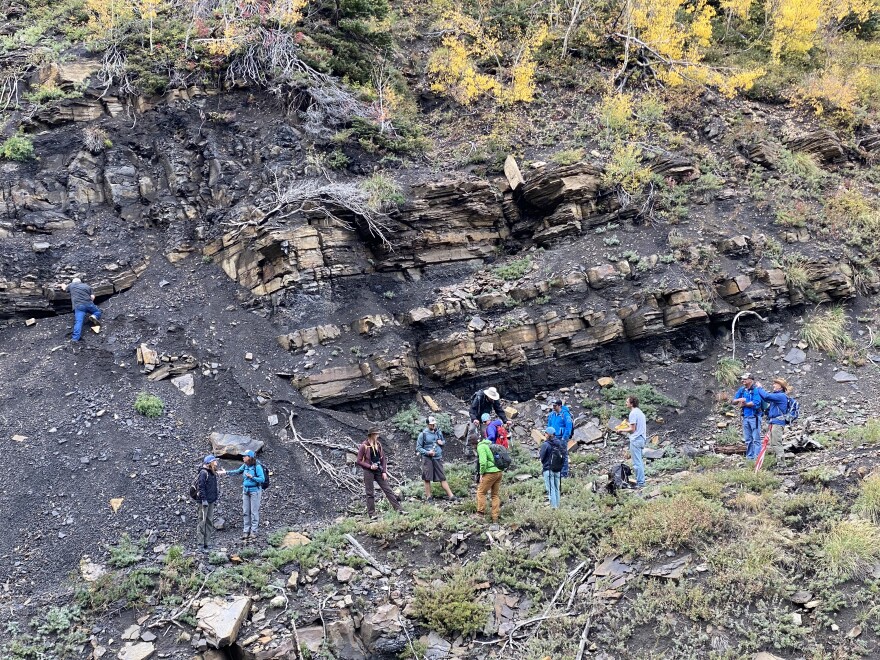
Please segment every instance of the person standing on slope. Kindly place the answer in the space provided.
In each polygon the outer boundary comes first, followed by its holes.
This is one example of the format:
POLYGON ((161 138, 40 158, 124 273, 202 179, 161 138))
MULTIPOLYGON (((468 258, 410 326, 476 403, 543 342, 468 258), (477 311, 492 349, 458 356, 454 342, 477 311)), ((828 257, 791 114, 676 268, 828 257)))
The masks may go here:
POLYGON ((495 386, 476 391, 470 400, 470 417, 473 425, 479 427, 482 418, 484 414, 495 414, 503 423, 507 424, 507 417, 503 408, 500 403, 500 396, 495 386))
POLYGON ((545 431, 545 439, 540 448, 539 455, 542 466, 542 475, 550 504, 553 509, 557 509, 559 505, 561 492, 561 473, 567 453, 562 442, 558 437, 554 428, 548 425, 545 431))
POLYGON ((206 552, 210 549, 212 533, 215 529, 213 519, 215 505, 219 498, 218 471, 218 459, 213 455, 209 455, 203 458, 203 464, 199 471, 197 482, 197 498, 200 503, 197 527, 197 543, 201 551, 206 552))
POLYGON ((263 466, 257 460, 254 451, 248 450, 243 455, 243 464, 237 469, 225 473, 229 475, 243 475, 242 505, 243 517, 243 531, 241 539, 245 541, 251 541, 255 539, 259 531, 260 511, 262 486, 265 481, 265 474, 263 466))
POLYGON ((646 444, 646 417, 639 407, 638 397, 630 396, 625 401, 630 410, 628 418, 628 428, 619 432, 629 433, 629 450, 632 458, 633 468, 636 478, 636 488, 642 488, 645 484, 645 470, 642 452, 646 444))
POLYGON ((359 447, 356 464, 362 468, 365 488, 367 511, 370 518, 376 518, 375 501, 375 486, 377 483, 393 509, 401 514, 406 515, 398 499, 391 488, 388 480, 387 467, 387 460, 382 446, 380 442, 380 431, 374 428, 368 431, 367 438, 359 447))
POLYGON ((787 381, 780 376, 772 380, 772 392, 768 392, 759 386, 756 388, 760 397, 769 402, 770 407, 767 413, 770 427, 768 451, 772 451, 777 457, 776 467, 784 467, 784 450, 782 445, 785 426, 787 424, 785 415, 787 411, 790 387, 787 381))
POLYGON ((555 436, 565 447, 565 462, 561 472, 562 477, 569 477, 568 448, 568 442, 572 436, 574 428, 572 416, 569 407, 564 405, 562 399, 558 399, 553 402, 553 408, 548 418, 548 426, 553 428, 555 432, 555 436))
POLYGON ((419 434, 416 444, 416 449, 422 458, 422 476, 426 500, 433 499, 431 483, 440 483, 449 501, 456 499, 451 490, 445 475, 442 456, 443 448, 445 441, 442 431, 437 426, 436 419, 432 416, 427 418, 427 425, 419 434))
POLYGON ((760 394, 761 389, 757 387, 751 373, 747 372, 741 375, 741 386, 734 395, 733 403, 741 409, 741 414, 743 438, 746 446, 746 458, 753 461, 757 458, 761 448, 761 430, 762 398, 760 394))

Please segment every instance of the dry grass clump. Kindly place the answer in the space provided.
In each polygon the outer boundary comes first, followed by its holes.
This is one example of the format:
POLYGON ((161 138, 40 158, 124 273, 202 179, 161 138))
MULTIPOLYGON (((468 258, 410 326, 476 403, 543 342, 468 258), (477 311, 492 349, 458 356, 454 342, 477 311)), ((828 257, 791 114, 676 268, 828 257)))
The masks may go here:
POLYGON ((842 581, 866 575, 872 566, 880 557, 880 529, 874 523, 863 520, 844 520, 838 522, 823 538, 820 551, 824 570, 832 577, 842 581))
POLYGON ((847 331, 847 320, 843 307, 834 307, 814 312, 806 322, 801 333, 802 337, 811 348, 831 353, 839 352, 852 345, 852 340, 847 331))
POLYGON ((874 474, 869 476, 861 482, 859 494, 854 503, 852 508, 853 512, 876 523, 880 523, 880 475, 874 474))

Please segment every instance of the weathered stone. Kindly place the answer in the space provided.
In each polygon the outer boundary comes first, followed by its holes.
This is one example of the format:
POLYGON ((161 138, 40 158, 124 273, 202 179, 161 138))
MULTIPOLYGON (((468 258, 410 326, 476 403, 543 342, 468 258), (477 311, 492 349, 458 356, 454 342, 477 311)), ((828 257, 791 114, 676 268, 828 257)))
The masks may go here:
POLYGON ((391 603, 387 603, 380 606, 374 611, 365 615, 360 628, 360 635, 363 642, 368 649, 372 648, 380 638, 391 635, 395 636, 400 633, 402 629, 400 621, 400 610, 398 606, 391 603))
POLYGON ((572 438, 578 442, 583 443, 594 443, 602 440, 604 436, 604 432, 599 427, 592 423, 588 423, 587 425, 574 429, 572 438))
POLYGON ((188 373, 171 379, 172 384, 185 395, 190 396, 194 395, 194 377, 192 373, 188 373))
POLYGON ((232 434, 213 432, 210 436, 210 440, 213 454, 219 457, 239 458, 248 450, 258 452, 263 448, 264 442, 250 437, 232 434))
POLYGON ((354 575, 355 572, 353 568, 346 566, 342 566, 337 569, 336 580, 341 583, 346 583, 350 581, 354 575))
POLYGON ((295 531, 288 531, 279 545, 279 549, 287 549, 309 544, 312 541, 305 535, 295 531))
POLYGON ((525 182, 515 158, 511 155, 508 155, 505 160, 504 165, 504 173, 511 190, 517 191, 525 182))
POLYGON ((146 660, 152 657, 155 651, 155 645, 151 642, 139 642, 134 644, 128 643, 122 648, 117 655, 118 660, 146 660))
POLYGON ((609 388, 614 386, 615 382, 612 377, 604 376, 606 377, 601 377, 596 380, 597 384, 602 388, 609 388))
POLYGON ((569 201, 586 202, 597 198, 601 182, 601 172, 591 165, 584 163, 577 163, 572 165, 553 168, 545 168, 537 172, 528 179, 522 187, 522 197, 530 205, 540 209, 554 208, 561 203, 569 201))
POLYGON ((802 350, 796 347, 794 347, 786 354, 783 360, 793 365, 797 365, 801 364, 806 361, 806 353, 802 350))
POLYGON ((200 607, 196 615, 198 629, 202 630, 209 645, 218 648, 229 646, 236 641, 240 629, 249 614, 252 600, 246 596, 238 596, 229 601, 217 598, 211 600, 200 607))
POLYGON ((845 152, 839 139, 834 132, 829 129, 818 129, 789 140, 786 145, 793 151, 800 151, 816 155, 822 162, 838 162, 845 159, 845 152))
POLYGON ((845 371, 839 371, 832 376, 836 382, 840 383, 855 382, 859 379, 856 376, 845 371))

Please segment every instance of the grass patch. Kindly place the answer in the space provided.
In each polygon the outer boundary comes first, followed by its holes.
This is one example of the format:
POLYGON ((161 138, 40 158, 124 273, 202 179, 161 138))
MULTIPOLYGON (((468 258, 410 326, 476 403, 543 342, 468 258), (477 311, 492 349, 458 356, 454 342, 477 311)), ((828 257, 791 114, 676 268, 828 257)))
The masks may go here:
POLYGON ((787 541, 782 531, 771 521, 765 521, 756 525, 750 524, 736 539, 714 548, 706 557, 712 571, 710 582, 715 593, 724 594, 723 599, 728 601, 748 602, 761 597, 767 597, 782 591, 786 584, 786 578, 783 564, 791 560, 786 550, 787 541))
POLYGON ((825 173, 812 155, 804 152, 793 152, 782 148, 778 165, 781 172, 796 180, 802 187, 813 190, 817 190, 824 178, 825 173))
POLYGON ((646 475, 653 475, 665 472, 676 472, 686 470, 691 467, 691 460, 683 456, 671 456, 649 461, 646 466, 646 475))
POLYGON ((880 443, 880 420, 872 418, 867 420, 866 424, 862 426, 850 427, 845 432, 845 438, 854 442, 869 444, 876 444, 880 443))
POLYGON ((156 418, 162 415, 164 411, 164 402, 158 397, 145 392, 140 392, 137 397, 134 404, 134 409, 139 413, 149 418, 156 418))
POLYGON ((844 520, 837 523, 822 539, 820 554, 824 571, 832 578, 840 582, 866 575, 872 566, 880 557, 880 529, 874 523, 863 520, 844 520))
POLYGON ((532 266, 532 260, 528 257, 524 257, 510 262, 504 265, 496 267, 491 271, 494 275, 505 281, 511 281, 518 280, 529 272, 532 266))
POLYGON ((469 635, 480 631, 485 627, 491 608, 480 596, 476 586, 485 577, 476 575, 467 568, 460 568, 454 572, 448 580, 439 584, 435 581, 431 586, 416 588, 413 604, 415 615, 426 622, 431 630, 435 630, 442 634, 455 635, 469 635))
MULTIPOLYGON (((410 406, 401 410, 392 418, 391 423, 395 428, 409 436, 414 440, 417 439, 422 430, 427 427, 427 420, 428 414, 423 414, 415 404, 411 404, 410 406)), ((452 438, 453 430, 450 416, 445 413, 430 413, 437 421, 437 426, 443 433, 445 438, 448 440, 452 438)))
POLYGON ((108 546, 110 557, 107 563, 114 568, 126 568, 142 560, 145 540, 133 541, 127 533, 123 533, 118 543, 113 546, 108 546))
POLYGON ((744 370, 744 365, 740 360, 729 357, 723 357, 718 360, 714 373, 714 376, 718 383, 726 387, 733 387, 740 381, 740 377, 744 370))
POLYGON ((645 384, 632 387, 613 386, 602 390, 602 395, 613 404, 612 414, 618 417, 627 418, 629 410, 625 403, 628 396, 636 396, 639 401, 639 407, 648 419, 655 419, 661 407, 676 407, 680 405, 677 401, 666 396, 649 384, 645 384))
POLYGON ((777 489, 781 481, 777 476, 763 469, 756 474, 752 468, 739 468, 712 473, 710 476, 723 486, 731 486, 756 493, 762 493, 777 489))
POLYGON ((870 475, 860 483, 860 491, 853 505, 852 510, 855 513, 870 520, 876 524, 880 521, 880 476, 876 475, 870 475))
POLYGON ((556 164, 565 166, 577 163, 583 160, 585 156, 585 150, 582 148, 572 148, 559 151, 550 156, 550 160, 556 164))
POLYGON ((814 312, 806 321, 801 332, 802 337, 807 343, 812 348, 830 353, 840 352, 852 345, 852 340, 847 331, 847 320, 843 307, 834 307, 814 312))
POLYGON ((828 466, 816 466, 818 467, 811 468, 801 473, 801 477, 805 482, 814 484, 825 485, 829 483, 839 476, 839 472, 835 469, 828 466))
POLYGON ((360 183, 360 187, 368 195, 367 204, 369 208, 375 211, 382 211, 395 206, 403 204, 406 200, 398 184, 389 176, 381 172, 377 172, 360 183))

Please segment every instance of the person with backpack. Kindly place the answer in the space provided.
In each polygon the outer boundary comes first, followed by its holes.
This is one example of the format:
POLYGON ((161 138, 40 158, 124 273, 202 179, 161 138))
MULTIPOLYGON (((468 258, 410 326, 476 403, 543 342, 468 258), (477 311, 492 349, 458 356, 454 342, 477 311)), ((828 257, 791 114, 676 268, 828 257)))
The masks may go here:
MULTIPOLYGON (((501 466, 496 465, 496 461, 493 451, 493 446, 487 438, 482 438, 477 446, 479 469, 479 482, 476 495, 476 514, 480 519, 485 515, 487 494, 491 493, 491 517, 493 522, 497 522, 500 514, 500 490, 503 473, 501 466)), ((504 456, 509 456, 504 448, 496 447, 495 452, 504 452, 504 456)))
POLYGON ((485 435, 491 443, 497 444, 509 449, 509 433, 501 420, 497 418, 487 424, 485 435))
POLYGON ((470 417, 474 426, 479 427, 483 415, 494 413, 503 423, 507 424, 507 417, 503 408, 500 403, 500 395, 495 387, 491 387, 476 391, 470 400, 470 417))
POLYGON ((456 499, 451 490, 445 475, 442 456, 443 448, 445 441, 442 431, 437 426, 436 419, 431 415, 427 420, 427 425, 419 434, 416 444, 416 452, 422 456, 422 476, 426 500, 433 499, 431 483, 440 483, 446 494, 446 499, 453 501, 456 499))
POLYGON ((797 418, 797 404, 789 395, 790 386, 784 378, 778 377, 772 380, 772 392, 768 392, 759 386, 757 388, 759 395, 770 404, 767 415, 770 427, 768 450, 773 452, 777 458, 776 467, 784 467, 784 450, 782 446, 785 426, 797 418))
POLYGON ((229 475, 243 475, 242 505, 243 515, 243 532, 241 537, 242 541, 250 541, 255 539, 258 533, 260 514, 261 497, 266 477, 264 468, 256 458, 254 451, 248 450, 242 455, 243 463, 239 468, 225 473, 229 475))
POLYGON ((742 386, 736 391, 732 402, 741 410, 742 429, 746 450, 746 458, 753 461, 757 458, 761 448, 761 418, 763 411, 763 401, 751 373, 747 372, 741 375, 742 386))
POLYGON ((561 474, 565 461, 565 446, 558 436, 554 427, 548 425, 545 431, 545 439, 540 448, 539 455, 542 466, 542 473, 551 508, 555 509, 559 507, 561 488, 561 474))
POLYGON ((213 519, 215 505, 219 498, 218 473, 218 459, 213 455, 204 456, 202 467, 200 467, 195 486, 195 497, 200 503, 198 516, 197 531, 197 543, 201 551, 206 552, 210 549, 212 533, 215 529, 213 519))
POLYGON ((548 426, 554 428, 556 438, 560 440, 566 447, 565 456, 565 463, 560 473, 563 478, 568 477, 569 473, 568 454, 567 448, 569 440, 572 436, 574 428, 572 416, 569 407, 563 404, 562 399, 558 399, 553 402, 553 407, 548 419, 548 426))
POLYGON ((628 418, 628 428, 623 429, 619 432, 629 434, 629 449, 633 465, 633 471, 636 476, 636 488, 643 488, 645 484, 645 470, 642 452, 646 444, 646 417, 638 406, 639 402, 637 396, 629 396, 626 400, 626 404, 630 410, 628 418))
POLYGON ((393 509, 400 514, 407 515, 390 486, 387 471, 387 460, 382 446, 380 442, 380 430, 373 428, 368 431, 366 440, 359 446, 356 463, 363 471, 367 511, 370 518, 376 518, 375 503, 375 486, 377 483, 393 509))

